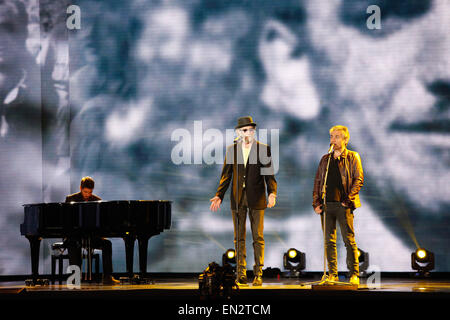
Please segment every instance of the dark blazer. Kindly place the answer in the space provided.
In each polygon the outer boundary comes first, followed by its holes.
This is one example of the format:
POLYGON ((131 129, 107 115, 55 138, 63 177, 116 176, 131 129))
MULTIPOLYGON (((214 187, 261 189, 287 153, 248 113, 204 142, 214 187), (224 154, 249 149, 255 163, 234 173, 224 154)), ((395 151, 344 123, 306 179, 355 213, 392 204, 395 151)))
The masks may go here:
POLYGON ((267 208, 267 201, 265 192, 267 186, 267 194, 277 193, 277 183, 275 179, 270 149, 268 145, 255 141, 252 145, 246 167, 244 166, 241 142, 228 146, 227 149, 220 182, 216 194, 222 201, 231 182, 232 184, 232 191, 230 197, 232 210, 236 210, 236 182, 235 178, 239 172, 238 185, 239 202, 242 198, 242 192, 245 181, 247 200, 250 209, 261 210, 267 208))
MULTIPOLYGON (((67 196, 65 202, 81 202, 85 201, 81 193, 82 192, 78 192, 67 196)), ((88 201, 97 201, 102 200, 101 198, 96 195, 92 194, 88 201)))

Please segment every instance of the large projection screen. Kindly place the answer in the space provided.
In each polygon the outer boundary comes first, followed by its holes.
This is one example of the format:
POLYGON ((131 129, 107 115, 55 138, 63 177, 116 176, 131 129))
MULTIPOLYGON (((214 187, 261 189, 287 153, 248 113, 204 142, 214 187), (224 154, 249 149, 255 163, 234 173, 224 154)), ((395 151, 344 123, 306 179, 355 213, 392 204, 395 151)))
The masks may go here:
MULTIPOLYGON (((82 176, 92 176, 96 183, 94 193, 106 200, 172 200, 172 227, 149 241, 148 272, 200 272, 212 261, 220 262, 225 250, 234 246, 229 189, 219 212, 210 212, 209 205, 219 183, 226 146, 232 143, 238 117, 250 115, 257 124, 257 139, 272 146, 278 191, 276 207, 264 211, 265 267, 282 268, 283 252, 292 247, 306 253, 306 271, 323 271, 323 242, 320 219, 312 209, 312 189, 319 160, 329 148, 329 129, 337 124, 348 126, 350 133, 348 148, 361 154, 365 180, 360 194, 362 206, 354 211, 356 244, 370 255, 370 271, 411 271, 410 254, 419 246, 435 252, 437 271, 450 272, 449 110, 450 102, 450 2, 446 0, 396 1, 370 0, 311 1, 291 0, 181 0, 163 1, 141 0, 119 1, 3 0, 0 7, 0 275, 27 274, 31 271, 28 241, 20 233, 24 203, 63 202, 66 195, 78 191, 82 176)), ((112 240, 114 272, 125 272, 125 253, 123 240, 112 240)), ((40 273, 50 273, 51 238, 41 244, 40 273)), ((340 271, 346 271, 346 250, 338 228, 338 266, 340 271)), ((250 224, 247 219, 247 262, 249 271, 254 263, 250 224)))

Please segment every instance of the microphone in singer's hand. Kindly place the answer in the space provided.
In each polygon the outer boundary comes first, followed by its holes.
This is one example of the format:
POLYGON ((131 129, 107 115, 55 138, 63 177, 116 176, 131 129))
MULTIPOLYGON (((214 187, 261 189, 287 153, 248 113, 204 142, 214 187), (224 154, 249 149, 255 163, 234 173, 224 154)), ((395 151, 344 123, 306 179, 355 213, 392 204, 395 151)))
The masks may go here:
POLYGON ((328 151, 328 154, 331 154, 334 150, 334 144, 330 144, 330 147, 328 151))

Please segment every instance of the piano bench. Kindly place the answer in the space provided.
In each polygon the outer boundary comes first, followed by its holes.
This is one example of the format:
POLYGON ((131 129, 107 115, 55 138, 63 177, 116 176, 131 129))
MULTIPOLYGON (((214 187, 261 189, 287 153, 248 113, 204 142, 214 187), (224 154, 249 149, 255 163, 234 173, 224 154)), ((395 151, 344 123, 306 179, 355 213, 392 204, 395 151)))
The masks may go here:
MULTIPOLYGON (((69 256, 66 252, 66 248, 62 242, 57 242, 52 244, 52 248, 53 252, 51 256, 51 281, 54 285, 56 276, 55 277, 56 271, 56 263, 58 260, 58 280, 60 284, 62 284, 63 278, 63 260, 69 260, 69 256)), ((92 258, 94 261, 95 268, 94 277, 95 280, 100 281, 99 257, 99 253, 95 252, 98 250, 94 250, 94 253, 92 254, 92 258)), ((88 258, 86 253, 82 255, 82 260, 87 260, 88 258)))

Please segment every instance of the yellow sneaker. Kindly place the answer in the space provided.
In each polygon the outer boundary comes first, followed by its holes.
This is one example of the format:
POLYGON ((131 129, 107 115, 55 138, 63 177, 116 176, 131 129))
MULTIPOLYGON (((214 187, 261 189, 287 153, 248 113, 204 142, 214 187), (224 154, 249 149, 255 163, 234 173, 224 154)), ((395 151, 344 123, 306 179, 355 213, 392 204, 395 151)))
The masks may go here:
POLYGON ((330 282, 339 281, 339 277, 336 275, 329 275, 328 277, 328 281, 330 282))
POLYGON ((262 286, 262 277, 260 276, 255 276, 255 277, 252 284, 254 286, 262 286))
POLYGON ((360 282, 359 277, 356 275, 352 275, 349 281, 350 283, 354 285, 358 285, 359 287, 360 282))
POLYGON ((326 275, 322 276, 321 282, 322 281, 339 281, 339 279, 337 275, 326 275))

